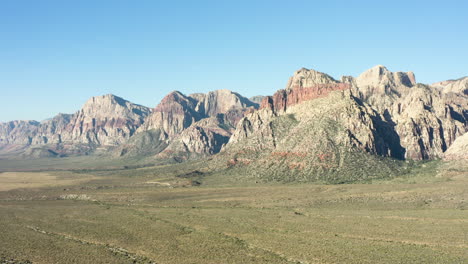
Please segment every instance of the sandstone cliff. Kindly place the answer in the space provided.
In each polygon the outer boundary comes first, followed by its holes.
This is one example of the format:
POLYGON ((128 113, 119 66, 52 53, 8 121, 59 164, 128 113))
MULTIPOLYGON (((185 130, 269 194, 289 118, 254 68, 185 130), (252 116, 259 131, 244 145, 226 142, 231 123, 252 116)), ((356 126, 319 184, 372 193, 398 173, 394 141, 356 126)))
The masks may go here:
POLYGON ((66 114, 60 114, 51 119, 42 122, 30 121, 16 121, 0 124, 0 139, 2 144, 31 146, 31 150, 27 151, 24 155, 34 157, 52 153, 59 155, 76 154, 86 153, 98 146, 116 146, 129 139, 143 122, 145 117, 149 114, 150 110, 145 107, 131 103, 119 97, 109 94, 108 95, 93 97, 86 102, 81 110, 72 115, 66 114), (39 149, 43 146, 44 150, 39 149))
POLYGON ((137 145, 150 139, 156 147, 152 149, 152 154, 157 154, 164 150, 158 157, 165 158, 187 159, 193 157, 201 157, 217 153, 228 140, 236 125, 246 112, 254 110, 258 105, 236 93, 226 90, 218 90, 203 94, 192 94, 187 96, 177 91, 168 94, 146 119, 144 123, 138 130, 135 140, 131 140, 117 150, 122 155, 141 154, 136 149, 144 148, 146 154, 149 147, 137 145), (147 133, 152 133, 150 137, 147 133), (154 138, 157 134, 158 139, 154 138), (147 138, 145 140, 139 138, 147 138))
POLYGON ((260 110, 249 114, 240 121, 220 159, 224 159, 229 167, 260 168, 260 177, 267 175, 285 175, 293 178, 324 177, 328 179, 346 167, 351 168, 347 173, 355 174, 362 169, 355 166, 357 162, 365 166, 372 164, 381 171, 373 173, 361 171, 367 178, 377 177, 383 171, 391 175, 393 170, 397 171, 405 167, 394 166, 392 160, 380 160, 376 157, 391 157, 397 160, 411 159, 415 160, 441 158, 446 150, 456 139, 467 131, 467 111, 468 99, 464 94, 445 93, 434 87, 417 84, 413 72, 392 72, 380 65, 365 72, 356 78, 347 76, 338 81, 327 75, 313 70, 301 69, 290 78, 285 89, 263 99, 260 110))
MULTIPOLYGON (((412 72, 391 72, 386 68, 379 65, 365 72, 356 78, 346 77, 341 80, 351 85, 351 90, 355 96, 375 109, 384 117, 385 121, 394 125, 402 146, 405 150, 405 158, 418 160, 440 158, 457 137, 463 134, 467 129, 467 121, 466 108, 462 105, 455 103, 453 96, 442 92, 437 88, 416 83, 415 77, 412 72)), ((467 99, 462 96, 456 100, 466 105, 467 99)))
POLYGON ((440 89, 445 93, 459 93, 463 94, 468 95, 468 77, 464 77, 456 80, 449 80, 436 83, 435 83, 431 86, 433 86, 440 89))
POLYGON ((297 181, 324 180, 333 182, 335 177, 339 179, 339 174, 343 174, 341 180, 346 181, 345 177, 361 177, 360 179, 378 178, 383 172, 392 175, 393 166, 380 161, 377 155, 386 156, 398 155, 401 151, 397 137, 391 132, 391 126, 385 123, 379 114, 355 98, 349 90, 341 90, 330 91, 327 97, 320 97, 289 106, 283 112, 275 112, 270 108, 264 108, 248 115, 241 121, 226 147, 219 158, 230 168, 243 168, 252 172, 252 176, 264 180, 297 181))
POLYGON ((450 147, 444 154, 444 159, 447 160, 468 160, 468 133, 466 133, 462 136, 458 137, 450 147))

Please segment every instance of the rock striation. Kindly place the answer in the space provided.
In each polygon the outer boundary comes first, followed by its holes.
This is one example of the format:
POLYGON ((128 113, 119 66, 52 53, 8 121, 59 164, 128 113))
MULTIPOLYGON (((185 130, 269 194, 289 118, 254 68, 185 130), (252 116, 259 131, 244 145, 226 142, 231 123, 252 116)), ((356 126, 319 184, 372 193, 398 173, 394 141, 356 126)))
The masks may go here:
POLYGON ((259 110, 248 114, 240 121, 222 155, 229 167, 262 168, 260 177, 267 175, 283 175, 294 178, 323 177, 327 178, 336 176, 338 172, 351 168, 347 173, 353 174, 359 171, 368 177, 377 177, 361 170, 355 166, 357 161, 363 166, 371 164, 390 175, 399 169, 375 157, 391 157, 397 160, 411 159, 416 160, 441 158, 454 141, 468 130, 468 98, 462 93, 444 92, 439 88, 417 83, 413 72, 391 72, 385 66, 377 65, 357 77, 344 76, 338 81, 323 73, 303 68, 295 72, 288 82, 285 89, 263 99, 259 110))
POLYGON ((60 114, 51 119, 42 122, 32 121, 14 121, 0 124, 0 141, 2 144, 15 145, 25 145, 37 149, 26 152, 24 156, 28 156, 29 152, 32 157, 36 157, 38 153, 55 153, 56 155, 81 154, 87 153, 91 150, 99 146, 109 147, 118 145, 130 138, 144 121, 145 117, 150 113, 150 109, 146 107, 134 104, 114 95, 108 94, 108 95, 93 97, 89 99, 79 111, 74 114, 60 114), (40 150, 41 145, 46 150, 40 150))
POLYGON ((138 130, 135 139, 143 138, 139 140, 131 140, 117 151, 122 155, 128 155, 134 153, 140 153, 135 149, 148 149, 148 146, 140 146, 138 142, 146 142, 151 138, 154 146, 152 154, 156 155, 160 153, 159 158, 174 158, 179 161, 189 158, 211 155, 219 152, 222 146, 226 144, 237 123, 243 118, 246 112, 252 111, 258 108, 258 104, 252 102, 248 99, 228 90, 218 90, 203 94, 192 94, 187 96, 177 91, 172 92, 163 99, 146 119, 144 123, 138 130), (155 134, 159 138, 154 138, 155 134))
POLYGON ((270 96, 258 96, 248 99, 227 89, 187 95, 177 91, 171 92, 153 109, 134 104, 114 95, 92 97, 75 114, 60 114, 51 119, 41 122, 31 121, 13 121, 0 124, 0 153, 21 153, 22 158, 58 157, 66 155, 80 155, 102 150, 116 157, 155 157, 159 159, 173 159, 178 161, 209 156, 221 152, 229 166, 253 166, 269 168, 264 171, 287 173, 284 168, 306 178, 310 175, 337 175, 347 166, 357 168, 353 172, 365 173, 355 166, 357 161, 375 165, 384 171, 394 169, 393 165, 379 161, 384 157, 390 157, 396 160, 420 160, 452 157, 460 138, 468 132, 468 110, 467 77, 456 80, 450 80, 429 85, 418 84, 413 72, 393 72, 379 64, 356 77, 344 76, 339 81, 324 73, 310 69, 302 68, 295 72, 288 81, 285 88, 270 96))
MULTIPOLYGON (((467 116, 464 112, 464 107, 453 103, 453 96, 442 93, 438 88, 416 83, 413 72, 391 72, 386 68, 379 65, 365 72, 355 79, 348 77, 347 82, 351 84, 353 93, 361 100, 367 103, 381 114, 387 122, 394 124, 395 130, 400 138, 402 146, 405 150, 405 158, 417 160, 440 158, 457 137, 463 134, 467 129, 467 116)), ((466 98, 460 99, 466 102, 466 98)))

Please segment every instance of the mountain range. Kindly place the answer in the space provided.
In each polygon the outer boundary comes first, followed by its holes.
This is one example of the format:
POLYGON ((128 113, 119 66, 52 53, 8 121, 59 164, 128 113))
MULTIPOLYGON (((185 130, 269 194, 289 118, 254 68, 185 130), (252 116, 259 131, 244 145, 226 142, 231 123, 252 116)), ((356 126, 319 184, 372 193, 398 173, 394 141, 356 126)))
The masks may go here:
POLYGON ((218 90, 213 92, 187 95, 177 91, 171 92, 154 108, 138 105, 111 94, 91 98, 75 114, 60 114, 46 121, 12 121, 0 124, 0 156, 7 159, 27 159, 87 155, 106 155, 114 158, 143 157, 181 162, 186 160, 210 157, 227 168, 263 168, 261 174, 273 177, 286 177, 290 175, 296 179, 325 176, 336 177, 346 168, 353 167, 357 168, 353 173, 365 175, 374 168, 390 172, 395 170, 394 164, 410 160, 457 159, 466 158, 468 122, 468 77, 440 82, 430 85, 418 83, 413 72, 392 72, 379 64, 356 77, 344 76, 337 80, 327 74, 304 68, 297 70, 288 81, 286 87, 270 96, 256 96, 249 99, 229 90, 218 90))

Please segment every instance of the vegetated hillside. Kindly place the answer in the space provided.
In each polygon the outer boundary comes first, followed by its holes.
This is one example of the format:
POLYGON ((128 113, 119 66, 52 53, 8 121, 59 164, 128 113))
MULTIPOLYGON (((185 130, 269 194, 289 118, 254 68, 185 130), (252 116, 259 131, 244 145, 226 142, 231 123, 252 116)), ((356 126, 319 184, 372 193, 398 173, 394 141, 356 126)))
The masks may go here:
POLYGON ((455 139, 467 131, 467 97, 460 93, 442 93, 436 88, 416 83, 414 74, 398 72, 394 73, 381 66, 376 66, 356 78, 344 76, 340 82, 325 74, 313 70, 301 69, 290 78, 286 88, 263 100, 260 110, 246 116, 239 124, 224 152, 216 160, 219 166, 234 170, 240 175, 248 175, 251 179, 289 181, 300 181, 323 180, 329 182, 344 182, 394 176, 407 171, 407 164, 402 160, 418 160, 442 158, 443 154, 455 139))
POLYGON ((390 177, 401 173, 405 170, 402 161, 397 159, 383 159, 390 156, 400 148, 396 138, 392 138, 391 132, 376 127, 381 125, 381 117, 374 111, 354 98, 349 90, 331 92, 328 96, 307 101, 289 107, 284 111, 278 113, 269 108, 265 108, 249 115, 242 121, 224 151, 215 159, 219 165, 235 171, 233 174, 248 175, 251 179, 285 181, 322 181, 339 183, 385 177, 390 177))

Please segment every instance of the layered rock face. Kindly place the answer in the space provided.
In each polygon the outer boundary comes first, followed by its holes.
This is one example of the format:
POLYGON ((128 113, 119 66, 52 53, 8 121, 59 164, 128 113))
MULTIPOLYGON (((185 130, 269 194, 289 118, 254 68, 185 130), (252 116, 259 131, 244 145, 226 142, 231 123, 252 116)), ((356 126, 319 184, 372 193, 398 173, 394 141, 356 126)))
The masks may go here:
POLYGON ((332 156, 332 168, 338 170, 350 162, 353 156, 377 165, 377 156, 419 160, 441 158, 454 141, 468 131, 468 96, 466 92, 467 78, 442 82, 430 86, 417 83, 413 72, 392 72, 380 64, 356 77, 345 76, 339 81, 324 73, 303 68, 295 72, 284 89, 271 96, 248 99, 228 90, 219 90, 203 94, 185 95, 176 91, 169 94, 153 109, 131 103, 114 95, 96 96, 87 101, 81 110, 72 115, 60 114, 53 118, 42 122, 30 121, 14 121, 0 124, 0 152, 23 151, 26 156, 37 157, 60 156, 64 154, 83 154, 97 149, 112 150, 115 156, 153 156, 183 160, 195 157, 204 157, 218 153, 226 146, 225 156, 234 153, 251 153, 246 156, 235 154, 232 163, 236 165, 253 162, 258 158, 273 168, 271 156, 282 158, 275 162, 302 169, 304 173, 315 173, 317 161, 332 156), (288 164, 290 158, 300 165, 288 164), (308 160, 303 165, 298 159, 308 160), (257 154, 265 151, 267 156, 257 154))
MULTIPOLYGON (((467 131, 467 120, 468 98, 462 94, 445 93, 437 88, 416 83, 413 72, 392 72, 380 65, 365 72, 356 78, 344 76, 339 82, 325 74, 313 70, 301 69, 290 78, 285 89, 263 99, 260 110, 249 114, 240 121, 223 154, 229 167, 262 168, 262 175, 275 175, 277 171, 288 177, 310 177, 306 175, 332 175, 347 166, 352 169, 357 160, 374 165, 382 171, 398 170, 390 164, 376 160, 377 156, 392 157, 400 160, 409 159, 428 159, 441 158, 455 139, 467 131), (373 159, 365 155, 374 154, 373 159)), ((361 169, 354 167, 352 174, 361 169)))
POLYGON ((281 111, 285 111, 288 106, 295 105, 305 101, 308 101, 313 99, 327 96, 332 91, 349 89, 350 84, 340 83, 336 81, 331 77, 323 73, 303 68, 295 72, 295 73, 289 80, 286 89, 277 91, 273 96, 268 96, 263 99, 260 108, 269 108, 274 112, 281 111))
POLYGON ((35 121, 22 121, 24 120, 18 121, 12 121, 4 123, 0 123, 0 144, 20 144, 18 145, 26 144, 30 144, 32 141, 33 137, 32 137, 40 124, 39 122, 35 121))
POLYGON ((435 87, 420 84, 416 84, 415 77, 412 72, 391 72, 384 67, 379 65, 365 72, 356 78, 345 77, 341 80, 350 84, 353 94, 362 101, 367 103, 381 114, 386 122, 393 124, 405 151, 405 158, 417 160, 426 159, 440 158, 457 137, 463 134, 467 129, 467 121, 466 108, 462 105, 453 102, 457 100, 462 103, 468 101, 462 96, 455 100, 452 95, 445 94, 435 87))
MULTIPOLYGON (((239 121, 248 111, 252 111, 259 106, 236 93, 226 90, 218 90, 204 94, 192 94, 188 96, 176 91, 167 95, 148 117, 143 125, 138 129, 136 137, 138 138, 143 137, 148 138, 147 132, 156 133, 158 136, 157 143, 153 143, 159 147, 154 150, 153 154, 157 154, 163 150, 160 146, 167 146, 164 150, 158 157, 166 158, 173 157, 179 160, 188 158, 205 156, 214 154, 220 151, 221 147, 227 143, 232 132, 239 121)), ((140 146, 130 145, 128 150, 119 150, 120 153, 136 153, 129 150, 145 146, 140 146)), ((142 142, 141 140, 133 141, 138 142, 142 142)))
POLYGON ((324 180, 333 182, 335 178, 346 175, 352 177, 373 178, 380 177, 381 171, 390 175, 395 171, 393 167, 379 160, 377 155, 386 156, 397 156, 402 151, 397 138, 392 133, 390 126, 386 127, 384 122, 379 114, 355 98, 348 89, 332 91, 325 97, 320 97, 294 105, 290 105, 283 112, 276 112, 269 108, 264 108, 248 115, 241 121, 226 147, 219 158, 224 160, 227 167, 246 168, 253 177, 265 180, 296 181, 324 180))
POLYGON ((468 95, 468 77, 464 77, 456 80, 449 80, 441 82, 435 83, 431 86, 433 86, 440 89, 445 93, 458 93, 466 95, 468 95))
POLYGON ((199 101, 196 108, 198 112, 203 114, 204 116, 213 117, 221 113, 225 113, 233 109, 245 109, 251 107, 257 107, 259 105, 242 96, 238 94, 228 90, 215 90, 217 91, 210 92, 202 96, 199 94, 195 95, 192 97, 199 101))
MULTIPOLYGON (((25 146, 31 148, 22 156, 39 157, 58 156, 72 154, 84 154, 99 148, 109 149, 114 148, 114 155, 118 156, 133 155, 153 155, 162 151, 174 140, 184 143, 187 147, 185 151, 205 155, 216 154, 227 141, 234 128, 247 111, 252 111, 258 108, 257 104, 233 92, 226 90, 220 90, 202 94, 196 94, 188 96, 176 91, 169 94, 152 110, 146 107, 134 104, 114 95, 108 95, 93 97, 87 101, 79 111, 72 115, 60 114, 53 118, 42 122, 30 121, 14 121, 0 124, 0 139, 1 151, 20 150, 25 146), (184 135, 180 134, 190 128, 184 135), (199 122, 205 119, 208 121, 199 122)), ((179 154, 183 152, 180 148, 175 148, 179 154)))
POLYGON ((70 133, 62 134, 62 141, 68 141, 94 145, 99 146, 116 146, 129 139, 134 134, 138 127, 142 125, 146 116, 151 112, 147 107, 134 104, 114 95, 109 94, 103 96, 93 97, 86 102, 81 110, 75 113, 69 124, 67 125, 66 130, 70 133))
POLYGON ((164 158, 171 157, 176 157, 180 159, 187 159, 193 157, 202 157, 215 154, 219 152, 225 144, 227 144, 231 136, 232 127, 227 123, 222 114, 215 117, 209 117, 195 123, 185 130, 172 141, 169 145, 159 156, 164 158))
POLYGON ((162 130, 161 138, 165 140, 173 137, 181 132, 195 122, 202 119, 204 116, 195 110, 198 101, 193 98, 186 96, 178 91, 174 91, 167 95, 156 107, 148 117, 145 122, 144 125, 139 128, 138 132, 142 132, 150 130, 162 130))
MULTIPOLYGON (((115 146, 129 139, 143 122, 145 118, 151 111, 147 108, 139 105, 133 104, 119 97, 110 94, 102 96, 93 97, 86 102, 81 110, 72 115, 66 114, 60 114, 49 120, 44 121, 40 123, 35 121, 16 121, 0 124, 1 143, 8 144, 28 145, 33 147, 44 146, 48 147, 51 152, 65 154, 77 154, 88 151, 98 146, 115 146)), ((39 150, 28 152, 37 153, 42 152, 39 150)))

